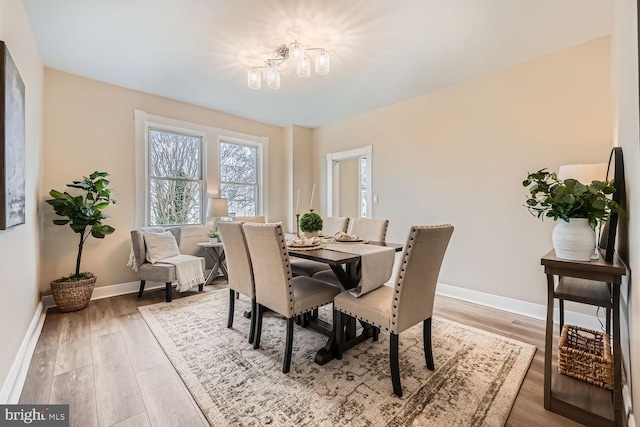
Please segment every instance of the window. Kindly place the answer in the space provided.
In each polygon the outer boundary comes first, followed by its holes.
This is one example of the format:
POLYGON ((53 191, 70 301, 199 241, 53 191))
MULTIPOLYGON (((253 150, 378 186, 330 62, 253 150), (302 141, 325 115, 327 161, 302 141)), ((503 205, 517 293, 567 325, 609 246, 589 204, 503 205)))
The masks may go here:
POLYGON ((149 225, 190 225, 203 223, 202 206, 203 185, 202 160, 202 137, 181 134, 153 128, 149 128, 148 133, 149 149, 149 175, 148 179, 149 225))
POLYGON ((220 147, 220 196, 228 199, 230 216, 255 216, 260 214, 259 203, 258 166, 258 148, 255 146, 225 142, 221 142, 220 147))
POLYGON ((229 197, 230 212, 243 216, 263 215, 267 210, 266 178, 267 164, 268 138, 244 134, 149 114, 135 109, 135 227, 159 225, 183 225, 183 236, 201 236, 210 219, 206 217, 207 197, 229 197))

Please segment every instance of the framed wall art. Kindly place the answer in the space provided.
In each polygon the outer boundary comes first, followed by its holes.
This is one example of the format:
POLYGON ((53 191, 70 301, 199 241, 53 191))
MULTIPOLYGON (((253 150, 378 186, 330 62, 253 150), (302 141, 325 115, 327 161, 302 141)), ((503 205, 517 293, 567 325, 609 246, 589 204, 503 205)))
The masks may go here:
POLYGON ((25 223, 25 87, 17 68, 4 42, 0 41, 0 230, 25 223))

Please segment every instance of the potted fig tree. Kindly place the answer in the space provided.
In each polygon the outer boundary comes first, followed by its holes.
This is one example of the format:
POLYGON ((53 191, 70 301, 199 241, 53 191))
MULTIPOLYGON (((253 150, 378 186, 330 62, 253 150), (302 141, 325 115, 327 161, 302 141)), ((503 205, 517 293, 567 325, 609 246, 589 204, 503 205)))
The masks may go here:
POLYGON ((73 195, 67 192, 62 192, 52 189, 49 193, 52 198, 45 201, 53 207, 55 213, 65 219, 54 219, 53 224, 58 225, 69 225, 74 232, 79 234, 78 250, 76 260, 75 273, 55 280, 51 284, 52 293, 59 310, 64 312, 79 310, 85 307, 90 300, 97 276, 89 272, 80 272, 81 261, 84 243, 90 236, 101 239, 115 231, 113 227, 103 224, 103 220, 111 219, 101 211, 111 204, 117 203, 111 197, 113 190, 106 187, 111 183, 106 178, 109 173, 96 171, 88 177, 83 177, 82 181, 74 181, 66 186, 77 190, 78 195, 73 195))

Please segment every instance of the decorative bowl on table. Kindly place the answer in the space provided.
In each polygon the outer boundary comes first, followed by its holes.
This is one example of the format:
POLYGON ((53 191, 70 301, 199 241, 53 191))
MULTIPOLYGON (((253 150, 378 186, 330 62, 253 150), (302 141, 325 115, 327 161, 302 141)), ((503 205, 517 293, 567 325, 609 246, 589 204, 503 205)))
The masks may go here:
POLYGON ((334 235, 334 239, 336 242, 345 243, 361 243, 365 242, 366 243, 360 236, 356 235, 352 235, 339 231, 334 235))

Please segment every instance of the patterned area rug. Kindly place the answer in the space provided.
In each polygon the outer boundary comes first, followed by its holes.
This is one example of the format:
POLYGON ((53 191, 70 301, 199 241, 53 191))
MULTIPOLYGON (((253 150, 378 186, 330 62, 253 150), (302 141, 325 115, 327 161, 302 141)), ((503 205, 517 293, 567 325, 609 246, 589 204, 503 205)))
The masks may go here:
MULTIPOLYGON (((438 318, 433 318, 433 349, 436 371, 426 369, 422 346, 422 324, 400 334, 400 368, 404 395, 399 399, 393 394, 389 370, 388 333, 381 332, 379 342, 366 341, 347 351, 340 361, 334 360, 323 366, 314 363, 315 352, 326 343, 326 337, 298 326, 294 329, 294 343, 290 374, 281 373, 286 327, 284 320, 276 315, 265 314, 260 349, 255 351, 247 341, 249 321, 240 314, 249 307, 249 301, 242 298, 236 301, 236 314, 233 328, 227 330, 228 290, 224 289, 196 296, 138 308, 142 315, 210 423, 215 426, 503 426, 536 350, 534 346, 438 318)), ((328 306, 320 315, 328 318, 331 312, 328 306)))

